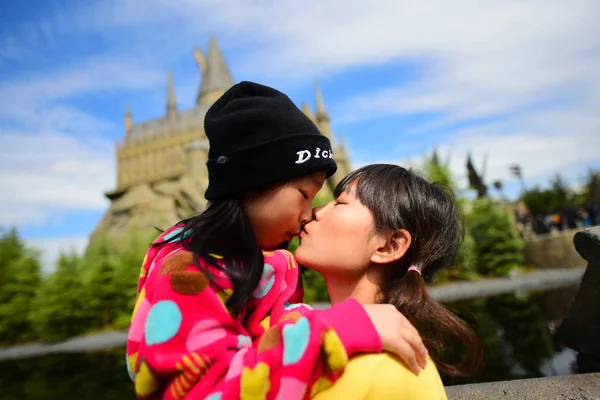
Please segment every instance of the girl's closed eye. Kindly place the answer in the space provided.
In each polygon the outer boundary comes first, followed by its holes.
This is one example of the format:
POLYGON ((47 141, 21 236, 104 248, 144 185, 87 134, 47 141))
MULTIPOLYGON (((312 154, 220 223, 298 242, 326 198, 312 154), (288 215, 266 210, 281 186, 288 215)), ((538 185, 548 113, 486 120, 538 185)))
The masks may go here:
POLYGON ((309 196, 307 195, 305 191, 301 190, 299 190, 299 191, 304 198, 304 199, 308 200, 309 198, 309 196))

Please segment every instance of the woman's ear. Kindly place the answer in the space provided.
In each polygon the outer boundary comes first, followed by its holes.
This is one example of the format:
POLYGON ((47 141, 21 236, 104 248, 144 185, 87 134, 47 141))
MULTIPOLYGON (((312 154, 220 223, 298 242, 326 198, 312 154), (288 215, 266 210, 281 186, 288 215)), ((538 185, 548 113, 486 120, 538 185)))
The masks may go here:
POLYGON ((406 229, 401 229, 389 234, 383 235, 379 238, 380 242, 378 247, 375 252, 371 257, 371 262, 378 264, 385 264, 393 262, 403 257, 410 247, 412 239, 411 235, 406 229))

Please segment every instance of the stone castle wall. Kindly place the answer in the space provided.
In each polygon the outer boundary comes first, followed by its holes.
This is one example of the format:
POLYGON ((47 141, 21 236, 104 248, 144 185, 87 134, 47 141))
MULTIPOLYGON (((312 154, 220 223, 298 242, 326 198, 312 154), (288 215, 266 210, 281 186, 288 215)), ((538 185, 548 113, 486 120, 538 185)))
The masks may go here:
POLYGON ((524 251, 525 264, 534 266, 539 269, 554 268, 571 268, 584 266, 585 262, 575 249, 573 242, 573 236, 579 229, 556 231, 548 234, 538 235, 533 235, 526 240, 524 251))

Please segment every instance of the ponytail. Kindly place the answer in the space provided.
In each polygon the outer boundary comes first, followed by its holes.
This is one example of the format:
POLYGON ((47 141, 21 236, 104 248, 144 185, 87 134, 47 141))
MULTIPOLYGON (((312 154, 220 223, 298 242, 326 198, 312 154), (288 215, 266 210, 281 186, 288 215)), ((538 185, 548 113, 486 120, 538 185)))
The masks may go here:
POLYGON ((477 336, 468 325, 431 296, 428 291, 425 280, 418 271, 410 270, 398 277, 393 276, 393 268, 389 268, 388 276, 380 290, 380 303, 393 304, 415 327, 419 332, 426 347, 439 370, 444 373, 451 376, 470 376, 476 372, 482 360, 482 349, 477 336), (456 354, 461 354, 460 360, 453 359, 456 354))
POLYGON ((355 170, 341 181, 335 189, 335 198, 353 186, 355 195, 373 214, 375 231, 392 235, 399 230, 405 230, 413 237, 410 246, 400 260, 381 267, 385 269, 378 298, 379 303, 393 304, 417 329, 439 370, 449 375, 458 376, 473 375, 482 360, 482 351, 477 336, 467 324, 430 296, 426 283, 431 281, 436 273, 453 264, 464 237, 464 224, 451 190, 441 185, 431 183, 411 170, 388 164, 374 164, 355 170), (421 268, 409 268, 418 264, 421 268), (461 356, 459 360, 454 359, 457 354, 461 356))

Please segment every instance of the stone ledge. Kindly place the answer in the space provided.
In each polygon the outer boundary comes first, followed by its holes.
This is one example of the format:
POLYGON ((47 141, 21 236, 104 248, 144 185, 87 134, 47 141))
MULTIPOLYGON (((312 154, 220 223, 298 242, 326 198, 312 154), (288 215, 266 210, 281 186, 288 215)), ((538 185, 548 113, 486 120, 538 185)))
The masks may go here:
MULTIPOLYGON (((564 344, 582 355, 583 359, 590 359, 590 365, 600 365, 600 308, 597 304, 600 297, 600 226, 578 231, 574 236, 573 242, 579 254, 588 261, 588 265, 582 278, 578 292, 574 300, 568 317, 564 320, 559 329, 558 334, 564 344)), ((591 370, 579 369, 583 372, 600 372, 597 367, 591 370)))
POLYGON ((574 236, 574 244, 577 251, 590 265, 600 265, 600 226, 595 226, 597 227, 590 228, 577 232, 574 236))
POLYGON ((499 399, 540 400, 566 399, 573 400, 600 400, 600 373, 584 374, 556 377, 552 377, 518 380, 466 385, 451 386, 446 388, 447 395, 449 400, 476 400, 480 399, 491 400, 499 399))

